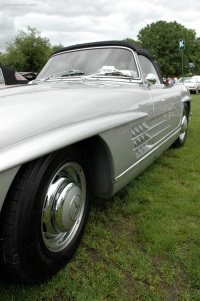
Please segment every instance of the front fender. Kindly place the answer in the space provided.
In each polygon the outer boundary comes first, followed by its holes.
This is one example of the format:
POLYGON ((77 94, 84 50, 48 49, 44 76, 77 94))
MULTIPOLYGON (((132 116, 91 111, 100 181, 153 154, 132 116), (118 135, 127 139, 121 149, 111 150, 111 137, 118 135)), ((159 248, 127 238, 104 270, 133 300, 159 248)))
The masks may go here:
POLYGON ((137 120, 147 115, 146 113, 134 112, 115 114, 92 119, 56 129, 55 130, 40 134, 21 141, 8 147, 4 148, 0 150, 0 172, 2 172, 35 159, 72 144, 83 140, 87 138, 92 137, 112 128, 128 123, 132 121, 137 120))
POLYGON ((192 115, 192 111, 191 104, 192 98, 190 94, 186 93, 182 96, 182 104, 187 103, 188 109, 188 120, 190 120, 192 115))

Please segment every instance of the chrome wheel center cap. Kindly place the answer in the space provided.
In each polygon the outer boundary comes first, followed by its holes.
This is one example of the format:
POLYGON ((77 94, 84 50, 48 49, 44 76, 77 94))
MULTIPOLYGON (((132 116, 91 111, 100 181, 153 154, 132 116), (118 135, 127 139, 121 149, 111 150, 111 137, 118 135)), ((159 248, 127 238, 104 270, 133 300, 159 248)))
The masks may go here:
POLYGON ((76 195, 72 200, 70 205, 70 209, 69 213, 71 220, 76 220, 79 213, 80 206, 81 200, 80 195, 76 195))
POLYGON ((75 224, 80 212, 81 204, 81 191, 79 187, 74 183, 70 183, 63 189, 56 203, 55 213, 54 218, 55 227, 58 231, 65 232, 70 230, 74 225, 75 224))

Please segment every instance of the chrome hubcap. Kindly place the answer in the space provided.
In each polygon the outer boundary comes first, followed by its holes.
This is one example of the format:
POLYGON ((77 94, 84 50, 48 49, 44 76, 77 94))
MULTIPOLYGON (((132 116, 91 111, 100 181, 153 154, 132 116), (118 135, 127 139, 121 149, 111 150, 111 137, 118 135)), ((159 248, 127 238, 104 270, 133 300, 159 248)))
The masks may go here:
POLYGON ((76 234, 78 230, 83 214, 85 205, 86 191, 86 185, 84 173, 81 167, 75 162, 71 162, 66 164, 59 169, 54 176, 48 188, 46 195, 43 209, 42 222, 42 232, 43 240, 48 249, 53 252, 58 252, 65 248, 71 241, 76 234))

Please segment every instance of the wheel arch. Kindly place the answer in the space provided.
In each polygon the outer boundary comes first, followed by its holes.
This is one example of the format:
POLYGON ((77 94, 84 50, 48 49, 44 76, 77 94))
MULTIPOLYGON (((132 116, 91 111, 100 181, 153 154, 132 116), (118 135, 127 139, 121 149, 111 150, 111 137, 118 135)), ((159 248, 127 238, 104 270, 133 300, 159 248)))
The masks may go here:
POLYGON ((191 101, 186 101, 182 103, 185 104, 186 104, 188 109, 187 114, 188 122, 190 120, 191 114, 191 101))
POLYGON ((188 109, 187 116, 189 122, 190 119, 192 114, 191 99, 193 98, 189 97, 191 98, 185 97, 184 97, 182 101, 182 103, 183 107, 185 103, 186 104, 188 109))
POLYGON ((0 194, 0 213, 1 211, 2 207, 8 191, 12 183, 12 182, 17 174, 20 168, 20 166, 18 166, 1 173, 0 174, 0 181, 1 185, 0 194))
POLYGON ((99 136, 95 136, 79 142, 74 145, 82 149, 85 153, 87 157, 90 168, 91 179, 92 191, 93 195, 99 197, 106 198, 110 197, 113 193, 113 183, 112 179, 113 169, 113 162, 111 153, 106 143, 99 136))
MULTIPOLYGON (((92 137, 70 145, 60 149, 72 147, 77 147, 83 151, 84 151, 87 157, 88 162, 90 171, 92 190, 93 195, 105 198, 109 197, 112 193, 113 189, 113 185, 111 180, 112 176, 112 158, 109 150, 107 146, 102 139, 98 136, 92 137)), ((0 194, 0 213, 7 193, 11 185, 13 180, 16 176, 21 166, 27 163, 23 163, 23 164, 0 173, 0 182, 3 183, 2 188, 0 194)))

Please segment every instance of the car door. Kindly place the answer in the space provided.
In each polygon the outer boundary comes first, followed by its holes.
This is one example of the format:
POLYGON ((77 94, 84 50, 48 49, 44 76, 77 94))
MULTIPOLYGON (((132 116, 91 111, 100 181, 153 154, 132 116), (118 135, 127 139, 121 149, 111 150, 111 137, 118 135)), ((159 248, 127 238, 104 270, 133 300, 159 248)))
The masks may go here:
POLYGON ((144 80, 149 73, 156 75, 156 83, 149 86, 149 91, 151 96, 154 109, 154 118, 152 118, 151 123, 152 132, 153 140, 154 147, 161 143, 171 136, 177 129, 180 123, 181 111, 181 98, 179 85, 167 86, 162 83, 155 65, 153 63, 148 57, 141 55, 138 56, 144 80))
MULTIPOLYGON (((108 156, 111 160, 110 166, 112 167, 110 173, 111 182, 110 183, 110 193, 105 192, 105 194, 111 195, 116 192, 144 169, 149 163, 146 162, 145 158, 147 158, 153 147, 151 128, 152 119, 154 118, 153 104, 149 90, 147 87, 135 83, 131 83, 129 87, 124 87, 115 92, 114 106, 115 112, 112 116, 117 119, 118 126, 114 126, 109 130, 104 132, 99 135, 106 145, 106 148, 109 154, 108 156), (120 104, 120 110, 116 112, 117 105, 120 104)), ((103 177, 101 174, 101 179, 95 179, 95 181, 103 183, 101 190, 106 189, 106 185, 102 179, 106 179, 108 173, 107 171, 103 177)), ((104 162, 103 164, 99 158, 98 163, 101 169, 106 170, 104 162)), ((99 151, 95 151, 96 155, 99 151)))
POLYGON ((168 138, 176 132, 180 124, 181 114, 181 99, 180 90, 178 86, 174 85, 175 86, 166 87, 161 84, 159 85, 155 85, 151 87, 150 93, 154 102, 154 115, 153 126, 154 130, 153 137, 154 144, 156 145, 160 143, 168 138))

